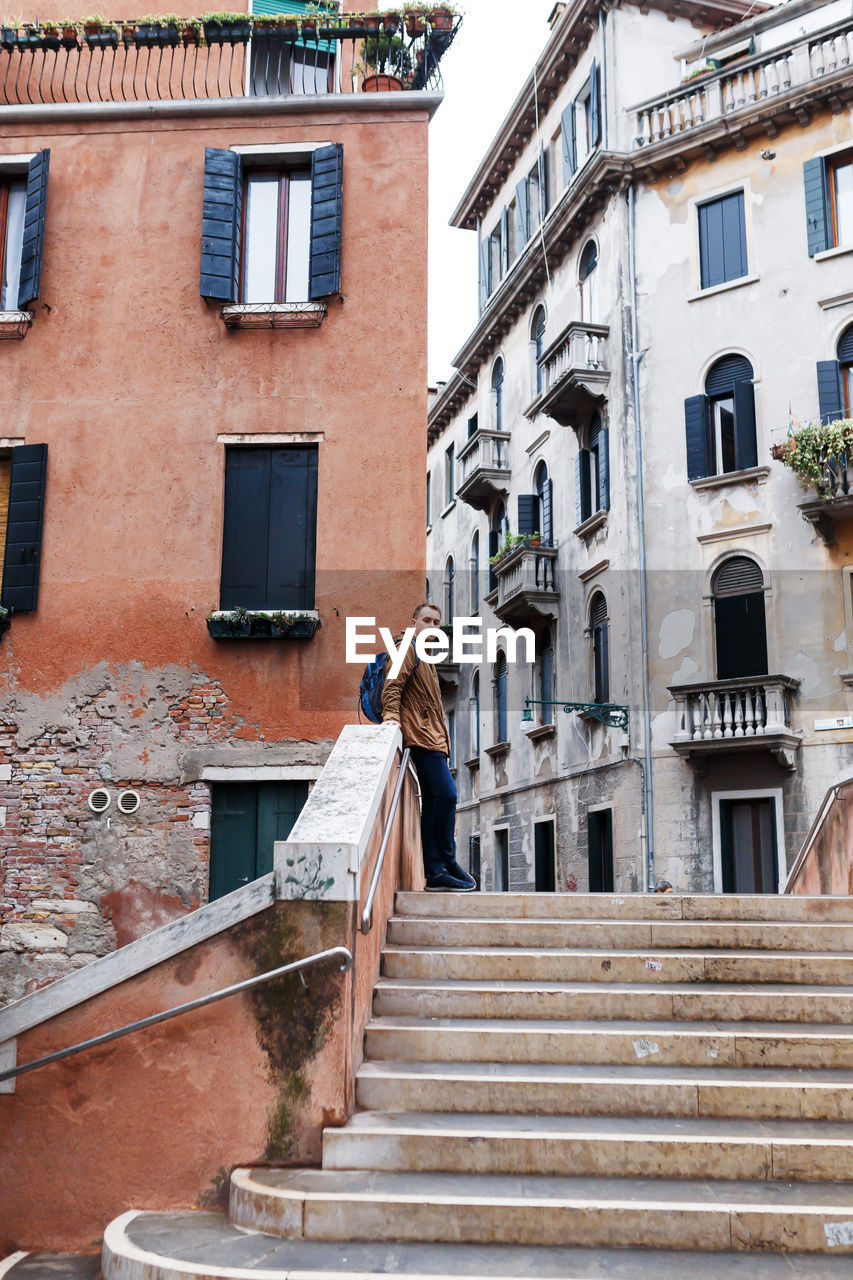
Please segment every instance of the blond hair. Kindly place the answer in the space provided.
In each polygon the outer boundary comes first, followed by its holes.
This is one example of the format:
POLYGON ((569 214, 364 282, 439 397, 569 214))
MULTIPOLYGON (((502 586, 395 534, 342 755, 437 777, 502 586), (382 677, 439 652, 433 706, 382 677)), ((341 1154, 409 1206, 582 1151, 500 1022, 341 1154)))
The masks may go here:
POLYGON ((432 609, 438 612, 441 619, 442 613, 441 608, 436 604, 427 601, 418 605, 413 612, 412 619, 416 619, 424 609, 432 609))

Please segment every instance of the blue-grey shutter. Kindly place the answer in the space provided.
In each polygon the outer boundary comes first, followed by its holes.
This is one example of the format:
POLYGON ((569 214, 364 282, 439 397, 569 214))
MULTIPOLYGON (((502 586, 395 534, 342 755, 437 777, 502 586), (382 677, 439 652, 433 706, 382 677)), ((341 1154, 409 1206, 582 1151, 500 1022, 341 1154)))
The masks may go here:
POLYGON ((17 446, 11 450, 11 469, 7 529, 0 602, 4 608, 18 612, 35 610, 37 606, 47 461, 47 444, 17 446))
POLYGON ((542 522, 540 531, 544 545, 551 545, 553 541, 553 481, 549 478, 546 482, 541 499, 541 518, 542 522))
POLYGON ((598 510, 609 510, 610 502, 609 457, 609 428, 603 427, 599 433, 597 441, 599 472, 598 510))
POLYGON ((843 418, 844 412, 840 364, 836 361, 818 361, 817 366, 817 375, 820 419, 822 424, 826 425, 835 420, 843 418))
POLYGON ((479 299, 479 306, 481 313, 485 307, 489 294, 489 238, 484 236, 479 245, 479 270, 478 277, 479 299))
POLYGON ((18 307, 23 310, 39 297, 44 241, 50 151, 46 149, 39 152, 28 164, 21 260, 21 270, 18 294, 18 307))
POLYGON ((576 134, 575 107, 573 102, 563 110, 561 117, 561 129, 563 172, 564 185, 568 185, 576 169, 576 134))
POLYGON ((710 400, 705 394, 684 399, 688 480, 692 480, 704 477, 710 474, 710 400))
POLYGON ((599 144, 600 137, 600 126, 599 79, 597 63, 594 59, 590 69, 589 126, 589 144, 591 149, 599 144))
POLYGON ((340 291, 341 279, 343 156, 343 144, 334 144, 314 151, 312 157, 312 184, 309 297, 312 301, 340 291))
POLYGON ((316 445, 303 448, 275 448, 271 450, 268 551, 266 597, 268 607, 276 609, 314 609, 315 584, 318 451, 316 445))
POLYGON ((539 191, 540 213, 540 222, 544 221, 549 209, 549 175, 548 154, 543 143, 540 147, 538 162, 539 191))
POLYGON ((758 466, 754 389, 751 382, 743 380, 734 382, 735 453, 736 465, 738 470, 758 466))
POLYGON ((504 208, 501 217, 501 249, 502 275, 506 275, 509 269, 509 216, 508 209, 504 208))
POLYGON ((220 608, 232 609, 236 606, 249 609, 268 608, 267 590, 269 549, 271 450, 247 447, 226 449, 225 493, 220 608))
POLYGON ((827 167, 824 158, 813 158, 804 162, 804 184, 808 251, 809 257, 830 247, 830 204, 827 177, 827 167))
POLYGON ((527 242, 529 234, 528 187, 527 180, 525 179, 516 185, 516 204, 517 218, 516 222, 517 238, 517 250, 520 255, 527 242))
POLYGON ((205 148, 200 292, 203 297, 233 303, 238 299, 241 222, 242 218, 242 167, 239 153, 225 149, 205 148))
POLYGON ((539 527, 538 521, 539 515, 539 499, 537 494, 518 494, 518 516, 517 533, 522 534, 533 534, 539 527))
POLYGON ((584 488, 583 477, 583 451, 579 449, 575 464, 576 513, 576 526, 580 526, 585 520, 583 493, 584 488))

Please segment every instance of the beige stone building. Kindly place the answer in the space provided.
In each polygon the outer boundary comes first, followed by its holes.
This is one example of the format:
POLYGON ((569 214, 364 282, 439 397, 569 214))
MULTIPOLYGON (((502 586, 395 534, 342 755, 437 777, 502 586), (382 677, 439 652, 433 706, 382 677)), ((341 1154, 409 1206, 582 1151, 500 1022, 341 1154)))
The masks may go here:
POLYGON ((427 554, 430 593, 448 615, 480 617, 484 626, 532 627, 537 637, 536 663, 498 661, 442 668, 459 794, 458 849, 487 888, 639 890, 655 875, 689 891, 778 891, 827 787, 853 754, 853 532, 844 458, 828 491, 807 490, 771 453, 796 421, 829 421, 853 414, 853 13, 852 0, 793 0, 781 5, 654 0, 642 7, 579 0, 555 7, 548 42, 453 214, 452 224, 478 233, 481 316, 431 403, 427 554))

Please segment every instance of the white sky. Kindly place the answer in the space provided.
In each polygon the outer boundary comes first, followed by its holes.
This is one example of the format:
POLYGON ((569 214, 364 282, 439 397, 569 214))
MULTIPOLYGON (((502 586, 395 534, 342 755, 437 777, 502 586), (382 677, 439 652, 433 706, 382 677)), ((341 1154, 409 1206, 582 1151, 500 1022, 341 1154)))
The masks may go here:
POLYGON ((442 65, 446 97, 430 125, 429 240, 429 338, 428 367, 430 383, 447 378, 452 370, 451 361, 474 326, 477 316, 477 254, 475 233, 448 227, 449 217, 549 36, 547 19, 555 0, 463 0, 464 19, 460 30, 442 65))

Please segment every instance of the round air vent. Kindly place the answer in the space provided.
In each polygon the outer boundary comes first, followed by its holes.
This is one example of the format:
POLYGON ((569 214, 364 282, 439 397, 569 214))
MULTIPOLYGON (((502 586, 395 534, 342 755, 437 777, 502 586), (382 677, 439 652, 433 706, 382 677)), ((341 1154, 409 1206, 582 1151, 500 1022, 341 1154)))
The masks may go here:
POLYGON ((89 809, 98 814, 103 813, 109 806, 111 802, 111 797, 109 791, 104 788, 97 788, 90 793, 88 800, 89 809))
POLYGON ((141 797, 135 790, 124 790, 119 795, 117 801, 117 806, 122 813, 127 815, 135 813, 139 808, 141 804, 141 797))

